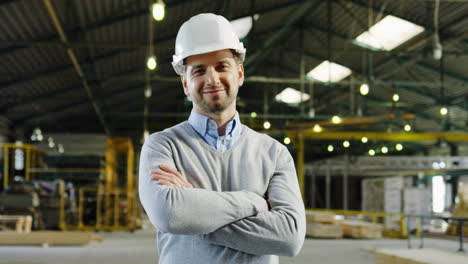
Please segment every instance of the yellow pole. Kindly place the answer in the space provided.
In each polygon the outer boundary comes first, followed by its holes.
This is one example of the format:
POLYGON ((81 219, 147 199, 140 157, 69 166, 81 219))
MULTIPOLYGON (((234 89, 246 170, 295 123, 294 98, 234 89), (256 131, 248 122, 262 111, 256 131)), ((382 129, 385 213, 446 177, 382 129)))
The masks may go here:
POLYGON ((132 228, 133 228, 134 225, 133 220, 132 214, 133 216, 134 206, 133 194, 134 192, 134 154, 133 145, 129 138, 128 140, 127 138, 128 147, 127 145, 127 193, 126 191, 127 199, 127 222, 126 224, 132 228))
POLYGON ((105 175, 106 181, 105 179, 104 202, 104 208, 105 225, 110 225, 111 217, 112 217, 111 213, 112 209, 111 202, 111 193, 114 186, 113 184, 116 177, 114 173, 116 168, 115 141, 111 138, 107 138, 106 155, 106 159, 105 163, 106 163, 105 175))
POLYGON ((8 187, 9 173, 9 150, 8 146, 4 146, 4 189, 8 187))
POLYGON ((59 220, 59 229, 64 230, 66 229, 65 218, 65 197, 64 193, 60 193, 60 203, 59 220))
POLYGON ((400 218, 399 225, 400 223, 400 233, 402 238, 407 237, 408 233, 407 235, 407 225, 406 221, 402 215, 400 218))
POLYGON ((303 200, 305 200, 305 186, 304 165, 304 137, 302 133, 297 133, 297 138, 296 136, 297 144, 297 165, 296 163, 297 170, 298 180, 302 197, 303 200))

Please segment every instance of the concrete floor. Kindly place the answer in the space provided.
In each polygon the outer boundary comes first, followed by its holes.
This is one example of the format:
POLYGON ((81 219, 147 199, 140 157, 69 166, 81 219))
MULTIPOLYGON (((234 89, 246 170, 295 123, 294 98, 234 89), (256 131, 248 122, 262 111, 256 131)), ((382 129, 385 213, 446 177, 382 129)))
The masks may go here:
MULTIPOLYGON (((93 241, 88 245, 79 247, 54 247, 46 248, 31 246, 26 247, 6 246, 0 247, 0 264, 73 264, 77 263, 98 264, 142 264, 157 263, 156 243, 154 230, 149 229, 132 233, 123 232, 103 233, 97 233, 105 240, 101 242, 93 241)), ((376 248, 407 248, 407 240, 390 239, 372 240, 340 239, 306 239, 304 246, 300 254, 294 258, 280 257, 280 264, 303 264, 307 263, 338 264, 352 263, 367 264, 375 263, 371 249, 376 248)), ((428 238, 424 240, 426 248, 433 248, 452 252, 456 252, 459 246, 456 241, 428 238)), ((414 241, 414 246, 419 246, 419 241, 414 241)), ((464 253, 466 257, 468 262, 468 254, 464 253)))

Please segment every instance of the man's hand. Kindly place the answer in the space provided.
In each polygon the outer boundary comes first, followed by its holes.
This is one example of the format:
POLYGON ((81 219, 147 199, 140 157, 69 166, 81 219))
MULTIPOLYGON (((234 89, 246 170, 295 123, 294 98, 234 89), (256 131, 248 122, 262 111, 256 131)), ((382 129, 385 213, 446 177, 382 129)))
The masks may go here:
POLYGON ((162 164, 161 163, 160 168, 162 170, 157 170, 151 171, 152 179, 154 180, 158 180, 161 185, 163 185, 180 188, 180 187, 193 188, 193 185, 187 182, 181 174, 176 170, 166 165, 162 164))

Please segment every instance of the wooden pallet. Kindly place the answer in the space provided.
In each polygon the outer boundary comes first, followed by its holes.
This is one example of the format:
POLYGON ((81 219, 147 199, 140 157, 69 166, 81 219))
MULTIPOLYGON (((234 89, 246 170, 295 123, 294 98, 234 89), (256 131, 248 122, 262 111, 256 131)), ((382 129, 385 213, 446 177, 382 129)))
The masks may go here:
POLYGON ((306 211, 306 217, 307 223, 315 223, 332 224, 336 224, 335 218, 336 214, 335 213, 327 212, 326 212, 306 211))
POLYGON ((312 223, 307 223, 306 230, 306 235, 310 237, 317 238, 343 238, 343 225, 339 224, 334 224, 312 223))
POLYGON ((15 226, 14 230, 19 233, 27 233, 31 232, 32 218, 31 216, 25 215, 0 215, 0 225, 6 227, 3 229, 8 229, 7 224, 13 223, 14 227, 15 226))
POLYGON ((33 231, 28 233, 24 233, 10 232, 6 231, 4 232, 0 232, 0 245, 37 245, 45 247, 52 245, 83 245, 87 244, 93 240, 102 241, 102 239, 91 232, 73 231, 33 231))
POLYGON ((369 223, 367 222, 355 220, 343 220, 342 224, 344 228, 344 236, 346 237, 357 238, 362 238, 375 239, 382 238, 382 233, 383 229, 382 225, 378 224, 369 223))

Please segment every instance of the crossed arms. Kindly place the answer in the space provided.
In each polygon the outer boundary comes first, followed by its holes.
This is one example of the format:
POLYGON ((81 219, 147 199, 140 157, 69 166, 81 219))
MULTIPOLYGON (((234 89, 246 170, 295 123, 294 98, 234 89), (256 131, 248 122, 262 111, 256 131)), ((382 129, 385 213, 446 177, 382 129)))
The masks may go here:
POLYGON ((141 201, 151 221, 160 231, 174 234, 201 235, 203 239, 210 243, 227 247, 250 254, 261 255, 267 254, 292 256, 297 255, 303 244, 305 229, 305 221, 304 210, 298 186, 293 162, 291 157, 285 148, 281 150, 286 152, 279 155, 274 174, 271 178, 266 195, 268 199, 268 203, 263 197, 253 192, 246 191, 220 192, 195 188, 176 170, 171 150, 170 140, 160 135, 153 135, 146 142, 141 152, 139 189, 141 201))

